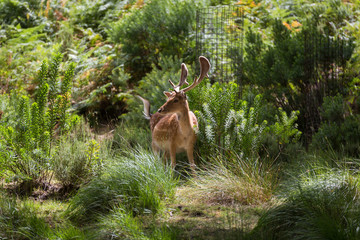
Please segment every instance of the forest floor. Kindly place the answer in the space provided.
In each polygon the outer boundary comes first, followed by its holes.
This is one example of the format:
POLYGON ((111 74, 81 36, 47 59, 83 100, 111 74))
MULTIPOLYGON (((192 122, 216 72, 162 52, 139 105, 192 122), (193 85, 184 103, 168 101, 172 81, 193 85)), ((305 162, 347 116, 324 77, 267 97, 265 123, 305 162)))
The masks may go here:
POLYGON ((205 196, 194 196, 194 188, 186 186, 182 186, 177 189, 175 200, 165 208, 169 211, 159 221, 169 227, 172 231, 176 233, 177 239, 215 239, 241 239, 254 228, 259 218, 262 214, 269 206, 269 204, 247 206, 231 202, 218 202, 220 203, 213 202, 205 196))

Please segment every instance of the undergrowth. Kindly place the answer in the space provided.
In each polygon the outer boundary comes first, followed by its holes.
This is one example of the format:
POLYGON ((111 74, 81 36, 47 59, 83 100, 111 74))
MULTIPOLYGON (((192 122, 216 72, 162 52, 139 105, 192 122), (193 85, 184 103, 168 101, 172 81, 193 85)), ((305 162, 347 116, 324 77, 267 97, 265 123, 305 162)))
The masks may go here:
POLYGON ((128 155, 113 159, 113 163, 105 169, 101 176, 95 179, 85 186, 81 188, 75 197, 71 199, 67 214, 69 218, 77 222, 96 220, 99 215, 108 213, 113 208, 119 205, 132 215, 145 214, 156 214, 162 206, 162 202, 173 197, 177 181, 174 177, 170 167, 164 167, 161 160, 152 154, 142 150, 129 150, 128 155))
POLYGON ((260 219, 256 228, 252 231, 254 238, 259 239, 359 239, 360 235, 359 229, 360 219, 359 178, 358 173, 350 170, 317 166, 319 167, 308 171, 299 176, 291 185, 290 181, 284 189, 284 195, 282 203, 268 210, 260 219))

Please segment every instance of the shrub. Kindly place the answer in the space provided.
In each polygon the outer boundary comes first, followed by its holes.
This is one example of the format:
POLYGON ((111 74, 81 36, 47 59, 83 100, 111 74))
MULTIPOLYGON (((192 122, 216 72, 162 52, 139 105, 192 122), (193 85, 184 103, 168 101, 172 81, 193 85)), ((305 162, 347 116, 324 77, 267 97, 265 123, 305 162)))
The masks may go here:
POLYGON ((39 86, 35 100, 32 104, 28 96, 21 96, 17 101, 15 126, 0 125, 0 131, 1 135, 0 140, 0 164, 1 168, 11 172, 17 180, 28 182, 40 181, 44 179, 48 169, 52 142, 56 135, 60 135, 68 131, 77 120, 77 117, 70 118, 68 111, 70 103, 71 83, 74 71, 74 64, 70 64, 59 87, 59 68, 61 61, 61 54, 56 54, 48 66, 44 60, 38 76, 39 86))
POLYGON ((334 150, 339 153, 343 152, 347 155, 352 156, 358 156, 360 152, 360 123, 360 114, 351 114, 347 113, 346 105, 342 96, 338 95, 334 97, 325 97, 324 102, 321 109, 322 123, 318 131, 313 138, 312 146, 318 149, 327 149, 334 150))
POLYGON ((295 142, 299 139, 301 132, 298 131, 296 122, 299 112, 293 111, 289 117, 286 112, 279 108, 275 118, 275 122, 270 126, 266 120, 261 119, 265 114, 266 108, 264 108, 265 102, 261 95, 252 96, 251 94, 245 97, 248 101, 239 99, 239 89, 236 83, 231 82, 227 83, 204 84, 189 92, 190 103, 193 110, 198 109, 195 113, 198 117, 199 123, 198 143, 200 155, 205 158, 218 153, 219 152, 226 153, 236 152, 244 158, 257 158, 265 142, 265 138, 268 134, 273 136, 272 141, 276 147, 271 155, 274 158, 281 153, 284 147, 291 142, 295 142))
POLYGON ((68 139, 64 139, 59 142, 56 148, 55 152, 52 159, 52 170, 56 179, 61 182, 64 187, 70 189, 78 187, 83 183, 87 182, 94 177, 101 174, 102 166, 102 160, 99 155, 100 146, 96 140, 81 141, 68 139))
POLYGON ((298 183, 287 189, 287 196, 283 203, 271 209, 262 216, 253 232, 254 238, 261 239, 359 239, 359 234, 358 227, 360 223, 358 184, 356 178, 347 172, 336 170, 327 172, 320 174, 309 174, 300 179, 298 183))
MULTIPOLYGON (((335 95, 344 89, 348 80, 345 75, 341 77, 334 74, 335 68, 340 69, 346 69, 346 61, 350 60, 354 48, 354 44, 349 36, 340 36, 347 31, 340 33, 335 33, 333 29, 326 24, 320 23, 322 20, 318 18, 319 14, 310 14, 314 17, 303 23, 300 31, 285 27, 289 24, 279 19, 271 22, 271 34, 268 39, 263 37, 261 32, 247 31, 245 38, 245 50, 246 54, 244 58, 243 69, 243 83, 248 84, 255 85, 258 90, 267 99, 278 107, 282 107, 288 113, 295 109, 300 111, 298 122, 300 131, 304 132, 303 137, 305 144, 310 145, 311 136, 315 133, 319 126, 320 119, 319 108, 322 102, 322 98, 328 95, 335 95), (343 53, 338 54, 339 47, 343 53)), ((333 21, 340 25, 344 23, 344 18, 340 17, 333 21)), ((316 12, 313 6, 309 6, 309 10, 316 12)))
POLYGON ((121 1, 115 0, 95 0, 97 1, 92 1, 70 2, 70 16, 72 21, 77 25, 82 27, 86 29, 92 29, 106 36, 105 30, 106 24, 112 21, 116 21, 118 17, 119 11, 122 6, 126 4, 121 1))
POLYGON ((160 55, 183 57, 193 42, 191 33, 195 24, 195 12, 196 8, 193 1, 182 1, 157 0, 146 3, 141 9, 137 9, 125 16, 109 30, 109 35, 113 42, 122 44, 122 52, 126 59, 125 68, 126 72, 131 74, 133 81, 137 81, 144 77, 146 73, 150 72, 152 68, 152 64, 158 65, 160 55))
POLYGON ((127 213, 132 214, 157 213, 164 199, 171 198, 174 194, 174 189, 178 181, 172 177, 172 171, 170 167, 164 167, 160 159, 149 153, 142 151, 129 150, 128 155, 113 160, 113 164, 108 167, 101 177, 96 178, 87 185, 80 189, 76 196, 71 201, 66 214, 72 219, 76 221, 81 220, 94 220, 100 214, 106 214, 110 210, 119 204, 124 207, 127 213))
POLYGON ((40 23, 39 18, 33 10, 32 8, 40 5, 40 0, 29 0, 25 1, 13 0, 5 0, 0 2, 0 18, 3 19, 3 23, 8 24, 16 25, 20 24, 22 28, 32 27, 40 23))

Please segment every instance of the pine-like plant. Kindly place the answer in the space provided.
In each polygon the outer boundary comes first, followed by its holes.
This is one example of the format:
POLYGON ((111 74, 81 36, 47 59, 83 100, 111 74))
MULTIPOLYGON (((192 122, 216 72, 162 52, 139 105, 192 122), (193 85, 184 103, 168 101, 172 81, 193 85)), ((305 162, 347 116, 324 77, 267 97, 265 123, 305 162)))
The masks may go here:
POLYGON ((51 145, 57 135, 63 134, 70 129, 73 124, 77 121, 77 117, 71 117, 67 110, 70 108, 71 83, 74 75, 74 69, 75 65, 72 62, 68 67, 61 82, 59 75, 62 55, 58 53, 54 55, 48 66, 47 61, 43 61, 37 77, 39 84, 34 101, 27 96, 20 96, 16 110, 17 120, 14 127, 4 125, 0 126, 0 131, 1 135, 0 140, 0 167, 10 172, 18 180, 34 182, 39 181, 45 178, 49 168, 51 145))

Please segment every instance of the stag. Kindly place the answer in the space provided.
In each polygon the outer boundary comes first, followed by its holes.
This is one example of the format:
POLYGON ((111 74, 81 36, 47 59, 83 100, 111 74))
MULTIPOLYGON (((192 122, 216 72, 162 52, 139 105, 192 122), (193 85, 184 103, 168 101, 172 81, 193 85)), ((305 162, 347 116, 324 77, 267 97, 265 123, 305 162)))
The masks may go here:
POLYGON ((198 129, 198 122, 194 113, 189 108, 187 97, 185 93, 195 87, 206 77, 208 77, 208 72, 210 68, 210 64, 207 58, 201 56, 199 57, 200 67, 200 76, 188 87, 181 89, 180 88, 185 84, 189 85, 187 81, 188 69, 183 62, 181 66, 181 74, 179 83, 176 86, 170 79, 169 82, 174 90, 171 92, 163 92, 167 98, 166 103, 161 106, 155 114, 150 114, 150 102, 138 96, 142 101, 144 105, 144 112, 145 118, 149 119, 152 136, 152 148, 154 153, 158 153, 162 150, 164 153, 164 159, 166 159, 170 156, 172 168, 175 168, 176 164, 176 152, 186 151, 189 162, 192 170, 195 170, 195 164, 193 154, 194 145, 196 140, 196 133, 198 129))

